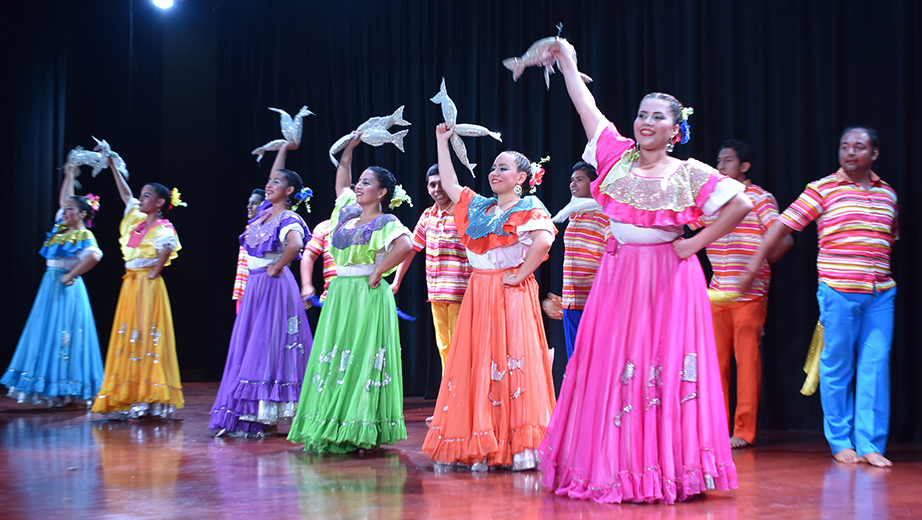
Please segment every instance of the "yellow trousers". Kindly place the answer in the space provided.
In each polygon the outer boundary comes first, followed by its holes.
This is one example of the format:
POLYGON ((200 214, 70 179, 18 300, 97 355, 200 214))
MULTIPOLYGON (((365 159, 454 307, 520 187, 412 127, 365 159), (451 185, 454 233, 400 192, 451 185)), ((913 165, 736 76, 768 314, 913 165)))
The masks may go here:
POLYGON ((431 304, 437 347, 439 352, 443 373, 457 322, 459 311, 461 307, 461 303, 453 303, 438 301, 432 301, 431 304))

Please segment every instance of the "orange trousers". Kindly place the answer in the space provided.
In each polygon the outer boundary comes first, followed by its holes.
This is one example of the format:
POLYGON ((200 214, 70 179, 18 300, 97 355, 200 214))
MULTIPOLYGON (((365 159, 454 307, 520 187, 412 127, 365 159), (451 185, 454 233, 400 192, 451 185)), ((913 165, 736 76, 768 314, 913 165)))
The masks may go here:
POLYGON ((761 384, 761 361, 759 345, 767 310, 767 297, 752 301, 711 304, 716 345, 728 422, 733 424, 733 435, 743 439, 750 444, 754 443, 761 384), (736 402, 735 417, 730 417, 729 398, 729 389, 731 360, 734 356, 736 361, 737 398, 736 402))

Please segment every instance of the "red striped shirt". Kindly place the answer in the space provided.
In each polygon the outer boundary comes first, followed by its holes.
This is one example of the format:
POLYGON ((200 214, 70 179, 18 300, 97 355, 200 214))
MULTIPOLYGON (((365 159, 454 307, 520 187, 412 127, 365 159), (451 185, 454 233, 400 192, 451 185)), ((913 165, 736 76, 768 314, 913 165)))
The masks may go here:
POLYGON ((336 277, 336 268, 334 260, 330 254, 330 241, 329 232, 330 220, 328 219, 320 223, 313 228, 310 241, 306 244, 304 249, 312 253, 318 258, 322 258, 323 266, 323 292, 320 296, 321 301, 325 299, 331 280, 336 277))
POLYGON ((890 257, 893 244, 897 239, 897 195, 894 189, 872 172, 870 185, 866 188, 854 183, 840 169, 835 173, 808 184, 802 194, 780 215, 780 221, 798 232, 816 219, 819 249, 817 264, 819 281, 838 291, 854 293, 871 293, 893 288, 896 284, 891 276, 890 257))
MULTIPOLYGON (((719 238, 709 245, 706 250, 713 272, 709 287, 714 290, 730 292, 738 290, 740 274, 744 271, 751 257, 756 254, 762 243, 764 235, 779 216, 778 203, 773 195, 759 186, 747 181, 747 186, 744 193, 750 198, 754 207, 732 231, 719 238)), ((754 280, 752 286, 738 301, 750 301, 767 296, 770 288, 771 271, 770 265, 766 259, 754 280)), ((710 224, 719 216, 718 212, 710 216, 703 216, 689 225, 693 230, 710 224)))
POLYGON ((601 211, 591 211, 583 213, 574 213, 569 218, 569 223, 564 234, 563 290, 562 295, 564 309, 580 310, 584 308, 606 245, 611 236, 608 216, 601 211))
POLYGON ((428 292, 428 301, 439 301, 453 303, 461 303, 472 269, 467 258, 467 250, 461 242, 453 215, 454 207, 442 212, 436 204, 424 210, 414 230, 413 249, 418 252, 426 249, 426 276, 428 292))

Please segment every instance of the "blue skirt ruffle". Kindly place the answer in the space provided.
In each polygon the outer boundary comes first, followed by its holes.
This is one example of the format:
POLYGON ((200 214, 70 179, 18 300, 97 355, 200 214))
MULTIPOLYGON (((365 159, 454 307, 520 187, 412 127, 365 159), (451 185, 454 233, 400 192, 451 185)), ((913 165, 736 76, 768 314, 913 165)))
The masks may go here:
POLYGON ((7 386, 11 397, 15 397, 21 402, 40 403, 45 401, 92 400, 98 392, 103 379, 103 366, 94 318, 85 285, 81 277, 77 277, 72 286, 65 286, 60 278, 68 272, 64 269, 48 267, 43 277, 32 308, 9 367, 0 379, 0 384, 7 386))

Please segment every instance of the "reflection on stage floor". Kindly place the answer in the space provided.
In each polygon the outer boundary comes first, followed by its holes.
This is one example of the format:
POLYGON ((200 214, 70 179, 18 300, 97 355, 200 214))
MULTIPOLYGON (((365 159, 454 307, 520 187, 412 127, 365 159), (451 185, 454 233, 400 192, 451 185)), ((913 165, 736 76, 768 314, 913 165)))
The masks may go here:
POLYGON ((538 472, 491 471, 479 474, 461 470, 437 471, 420 449, 434 402, 408 398, 405 403, 409 439, 370 455, 318 455, 306 453, 285 439, 286 428, 262 440, 214 438, 206 423, 218 384, 187 384, 185 408, 171 421, 112 421, 76 408, 54 411, 0 400, 0 518, 271 518, 438 518, 606 518, 669 519, 688 518, 743 519, 757 516, 776 518, 917 518, 922 516, 922 445, 890 446, 887 455, 896 463, 892 469, 834 463, 820 433, 761 432, 759 446, 734 452, 741 489, 728 492, 713 492, 673 506, 658 504, 603 505, 556 497, 540 487, 538 472))

